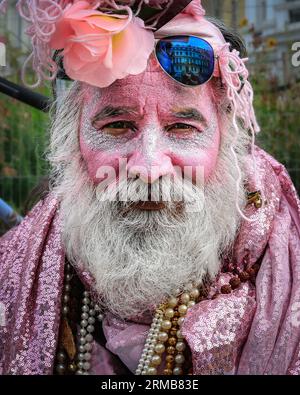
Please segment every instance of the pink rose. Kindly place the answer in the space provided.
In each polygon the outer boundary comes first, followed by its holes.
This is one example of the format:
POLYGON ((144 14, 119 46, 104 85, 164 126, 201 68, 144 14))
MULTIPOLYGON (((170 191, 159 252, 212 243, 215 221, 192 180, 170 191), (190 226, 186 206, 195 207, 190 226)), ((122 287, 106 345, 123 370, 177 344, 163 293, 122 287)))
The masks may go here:
POLYGON ((75 80, 83 81, 98 87, 106 87, 112 84, 115 80, 123 78, 130 74, 140 74, 146 69, 148 60, 154 48, 154 33, 145 29, 144 22, 139 18, 133 17, 130 23, 127 15, 107 14, 91 8, 91 4, 87 1, 77 1, 73 5, 67 6, 62 16, 56 24, 56 30, 51 39, 51 48, 58 50, 63 49, 65 71, 69 77, 75 80))

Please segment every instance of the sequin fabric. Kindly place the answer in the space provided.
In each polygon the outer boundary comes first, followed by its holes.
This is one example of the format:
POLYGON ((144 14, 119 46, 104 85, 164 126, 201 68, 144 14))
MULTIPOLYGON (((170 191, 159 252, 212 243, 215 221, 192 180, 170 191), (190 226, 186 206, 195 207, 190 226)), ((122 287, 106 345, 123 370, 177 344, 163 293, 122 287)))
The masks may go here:
MULTIPOLYGON (((227 375, 235 373, 236 368, 241 349, 248 334, 256 305, 254 287, 247 283, 231 295, 219 295, 217 299, 203 301, 195 306, 186 318, 184 327, 182 331, 190 346, 193 356, 193 374, 198 375, 227 375)), ((219 281, 220 286, 227 283, 224 279, 229 276, 222 276, 219 281)))
POLYGON ((50 196, 44 201, 40 202, 19 226, 5 235, 0 241, 0 300, 5 309, 5 326, 0 327, 0 373, 5 374, 52 374, 59 327, 64 265, 64 255, 62 247, 60 227, 58 221, 56 199, 50 196))
MULTIPOLYGON (((243 270, 261 260, 261 267, 257 277, 255 294, 246 285, 228 295, 220 295, 216 300, 207 300, 200 303, 189 312, 182 329, 193 354, 193 374, 248 374, 252 375, 275 374, 300 374, 299 350, 300 330, 300 202, 295 189, 284 167, 263 151, 257 148, 255 153, 257 164, 259 186, 255 184, 249 173, 249 189, 254 191, 261 186, 264 204, 261 210, 249 205, 246 214, 249 218, 255 218, 255 222, 243 222, 236 241, 232 264, 243 270)), ((228 273, 221 273, 218 289, 228 278, 228 273)))
MULTIPOLYGON (((256 257, 265 247, 265 251, 260 271, 256 282, 257 308, 246 343, 243 349, 238 369, 238 374, 300 374, 299 357, 300 329, 300 203, 295 189, 284 167, 260 149, 257 154, 261 162, 260 169, 266 169, 266 173, 260 172, 264 182, 267 203, 261 215, 268 217, 263 219, 258 218, 257 222, 247 226, 249 227, 248 235, 252 242, 245 245, 249 248, 250 258, 253 262, 256 257), (260 234, 264 228, 267 239, 260 234), (258 232, 255 237, 255 229, 258 228, 258 232)), ((240 243, 239 253, 241 256, 242 248, 240 243)))
MULTIPOLYGON (((257 147, 255 154, 257 160, 258 186, 251 175, 249 158, 249 191, 261 189, 265 204, 259 209, 249 205, 246 215, 254 219, 251 223, 243 222, 233 250, 232 265, 244 269, 260 260, 261 266, 255 286, 248 282, 228 295, 219 295, 215 300, 211 294, 189 311, 183 326, 183 332, 192 353, 194 374, 300 374, 300 203, 295 189, 284 167, 263 151, 257 147)), ((0 306, 4 306, 5 310, 0 329, 0 374, 52 374, 59 328, 64 257, 56 198, 50 195, 38 204, 19 226, 8 233, 0 240, 0 306)), ((118 321, 115 317, 108 316, 104 322, 103 329, 107 340, 106 348, 95 347, 93 353, 92 372, 98 374, 117 374, 115 355, 132 371, 137 364, 149 327, 149 323, 126 323, 118 321)), ((213 286, 214 291, 228 282, 232 274, 223 271, 213 286)), ((88 273, 78 273, 81 278, 89 282, 88 273)))

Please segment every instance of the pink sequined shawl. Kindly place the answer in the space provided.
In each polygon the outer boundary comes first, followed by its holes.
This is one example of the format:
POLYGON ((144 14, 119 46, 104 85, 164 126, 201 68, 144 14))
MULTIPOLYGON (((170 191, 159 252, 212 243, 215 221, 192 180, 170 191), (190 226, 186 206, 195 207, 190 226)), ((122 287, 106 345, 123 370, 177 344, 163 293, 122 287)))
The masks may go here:
MULTIPOLYGON (((248 208, 247 215, 256 218, 255 222, 243 224, 236 241, 234 263, 243 267, 246 257, 250 265, 263 259, 255 286, 245 282, 242 287, 228 295, 221 295, 216 299, 208 299, 194 306, 187 315, 183 328, 183 332, 192 352, 194 374, 300 374, 300 203, 293 185, 284 167, 259 148, 255 153, 260 178, 264 187, 267 203, 262 209, 248 208)), ((60 303, 63 281, 64 257, 59 220, 57 215, 58 203, 55 197, 50 195, 35 207, 19 226, 5 235, 0 242, 0 374, 52 374, 60 319, 60 303)), ((117 356, 134 372, 149 327, 144 324, 133 323, 119 324, 108 317, 103 324, 107 342, 106 349, 117 356)), ((95 372, 101 374, 116 373, 110 364, 99 360, 95 372)), ((231 273, 222 273, 215 285, 219 287, 230 279, 231 273)), ((99 350, 98 355, 105 354, 106 350, 99 350)), ((255 186, 250 186, 250 190, 255 190, 255 186)))

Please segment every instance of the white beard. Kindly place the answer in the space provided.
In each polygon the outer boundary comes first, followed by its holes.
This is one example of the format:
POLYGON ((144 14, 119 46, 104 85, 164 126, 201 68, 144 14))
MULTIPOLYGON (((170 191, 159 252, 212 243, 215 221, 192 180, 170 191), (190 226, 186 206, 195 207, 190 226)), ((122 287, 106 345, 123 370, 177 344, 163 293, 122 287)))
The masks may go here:
MULTIPOLYGON (((141 314, 189 283, 194 282, 201 283, 205 275, 214 277, 220 268, 220 255, 230 247, 235 238, 240 219, 236 206, 236 182, 232 172, 233 164, 227 172, 228 164, 217 171, 214 178, 205 188, 204 194, 196 187, 186 188, 185 194, 191 201, 195 200, 203 209, 197 212, 176 214, 175 204, 170 202, 163 211, 143 211, 135 209, 128 209, 128 204, 109 201, 98 201, 95 190, 84 169, 77 162, 77 166, 73 165, 66 169, 65 180, 58 188, 61 198, 61 214, 63 222, 63 236, 68 258, 75 265, 82 267, 93 275, 100 303, 113 313, 125 319, 141 314)), ((148 185, 139 180, 128 181, 128 196, 130 201, 136 201, 137 197, 135 187, 139 185, 140 200, 147 200, 148 192, 148 185)), ((240 202, 243 203, 243 191, 241 190, 240 202)), ((173 191, 172 196, 178 195, 173 191)), ((120 189, 125 187, 121 184, 120 189)))

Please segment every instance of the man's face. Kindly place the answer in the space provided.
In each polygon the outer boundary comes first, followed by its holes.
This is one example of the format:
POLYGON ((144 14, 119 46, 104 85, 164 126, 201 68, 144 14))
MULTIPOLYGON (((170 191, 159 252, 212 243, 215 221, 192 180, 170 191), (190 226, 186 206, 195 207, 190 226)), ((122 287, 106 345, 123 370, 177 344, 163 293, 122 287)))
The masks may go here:
POLYGON ((203 169, 206 182, 215 171, 220 143, 220 132, 216 106, 211 83, 192 88, 183 86, 175 82, 160 69, 153 59, 144 73, 136 76, 131 76, 116 82, 111 86, 101 90, 86 85, 85 94, 85 100, 82 115, 80 131, 80 149, 87 166, 89 176, 95 184, 100 182, 99 171, 104 166, 113 167, 118 177, 120 168, 120 160, 126 161, 127 165, 126 169, 129 177, 135 177, 139 175, 144 182, 153 183, 162 176, 175 174, 175 168, 184 172, 184 167, 189 167, 194 179, 198 168, 203 169))
MULTIPOLYGON (((64 154, 68 157, 75 154, 74 160, 67 163, 61 183, 57 189, 58 196, 62 196, 60 208, 63 221, 63 237, 67 255, 73 257, 89 271, 95 279, 96 289, 108 310, 124 318, 134 317, 147 310, 154 301, 162 300, 176 290, 197 279, 200 283, 204 275, 214 276, 220 268, 220 254, 232 244, 241 218, 236 208, 236 201, 245 195, 242 186, 237 197, 236 168, 232 159, 230 142, 235 131, 217 109, 213 81, 196 88, 190 88, 179 85, 162 72, 152 62, 145 73, 116 82, 109 88, 102 90, 85 85, 81 94, 85 95, 79 130, 81 156, 77 153, 77 145, 67 140, 66 136, 76 132, 78 111, 74 115, 74 123, 68 124, 69 130, 55 129, 57 139, 61 138, 64 154), (167 176, 184 167, 203 168, 206 182, 204 190, 188 183, 184 188, 183 204, 177 205, 181 184, 177 178, 171 188, 169 200, 144 203, 149 193, 149 182, 153 183, 153 189, 169 182, 167 176), (97 177, 98 169, 112 167, 118 175, 120 161, 126 159, 129 176, 134 177, 139 173, 141 178, 117 185, 117 193, 128 192, 128 200, 122 201, 103 199, 95 185, 102 180, 97 177), (191 212, 187 208, 189 201, 202 209, 191 212), (86 165, 82 166, 81 155, 86 165)), ((79 108, 68 98, 63 115, 79 108)), ((219 97, 222 107, 227 106, 219 97)), ((243 151, 238 144, 238 153, 243 151)))

